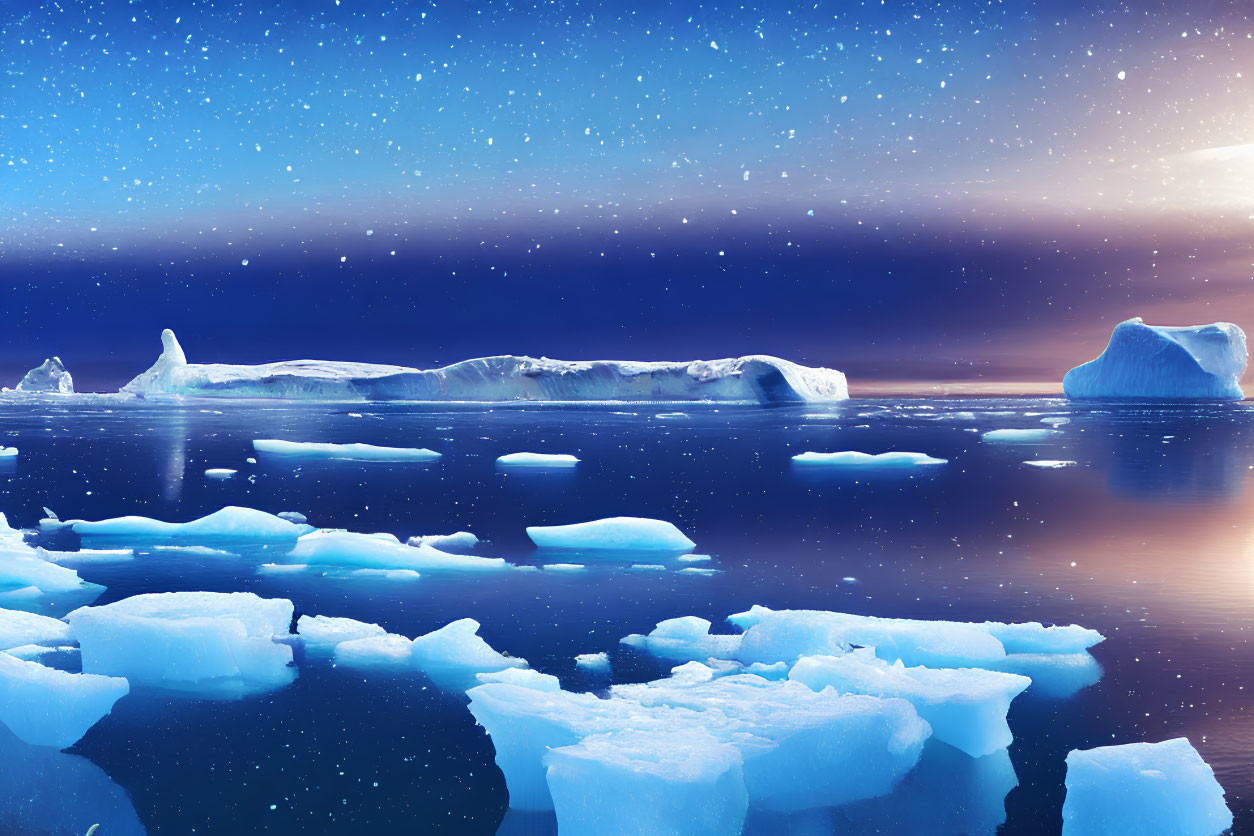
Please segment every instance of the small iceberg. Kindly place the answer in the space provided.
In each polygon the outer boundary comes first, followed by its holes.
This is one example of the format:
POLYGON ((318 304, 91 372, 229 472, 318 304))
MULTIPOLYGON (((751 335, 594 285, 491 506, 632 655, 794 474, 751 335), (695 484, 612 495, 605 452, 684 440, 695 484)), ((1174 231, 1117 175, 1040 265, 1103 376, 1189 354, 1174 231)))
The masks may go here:
POLYGON ((258 454, 308 459, 389 462, 431 462, 440 458, 442 454, 425 448, 409 448, 387 447, 361 443, 340 444, 312 442, 300 442, 272 439, 255 439, 253 445, 258 454))
POLYGON ((206 478, 217 480, 224 480, 234 477, 238 471, 234 469, 222 468, 211 468, 204 471, 206 478))
POLYGON ((129 693, 130 688, 127 679, 86 673, 72 673, 48 667, 38 663, 19 659, 7 653, 0 652, 0 722, 25 743, 62 749, 73 745, 97 722, 110 712, 117 700, 129 693))
POLYGON ((1070 751, 1066 759, 1066 795, 1062 813, 1064 836, 1106 836, 1110 834, 1161 834, 1165 836, 1217 836, 1232 826, 1234 819, 1212 770, 1188 740, 1182 737, 1158 743, 1136 743, 1070 751))
POLYGON ((561 468, 573 467, 581 461, 575 456, 568 454, 547 454, 520 452, 500 456, 496 461, 498 465, 506 467, 561 468))
POLYGON ((947 464, 947 460, 916 452, 890 452, 871 454, 855 451, 827 452, 807 452, 793 456, 792 460, 800 465, 864 469, 898 469, 947 464))
POLYGON ((331 652, 335 646, 342 642, 371 637, 386 635, 386 631, 378 625, 343 617, 314 616, 302 615, 297 622, 297 633, 307 649, 331 652))
POLYGON ((350 667, 401 670, 408 668, 421 670, 442 688, 461 690, 477 684, 477 675, 495 673, 514 668, 528 668, 526 660, 499 653, 477 635, 480 625, 475 619, 464 618, 412 640, 396 634, 386 633, 341 642, 333 645, 336 664, 350 667))
POLYGON ((589 653, 577 655, 574 660, 577 668, 599 673, 608 673, 610 669, 610 661, 607 652, 600 652, 596 653, 589 653))
POLYGON ((614 517, 582 523, 553 526, 533 526, 526 529, 528 535, 538 548, 551 549, 688 552, 695 547, 695 543, 686 536, 672 523, 654 519, 630 517, 614 517))
POLYGON ((1058 431, 1048 428, 1012 428, 1010 429, 1000 429, 988 431, 982 434, 982 441, 996 443, 1031 443, 1040 442, 1058 434, 1058 431))
POLYGON ((44 559, 45 552, 27 545, 21 531, 10 527, 4 514, 0 512, 0 606, 25 611, 49 611, 60 614, 93 600, 103 593, 105 587, 82 580, 76 571, 44 559))
POLYGON ((43 393, 72 394, 74 390, 72 377, 60 359, 54 356, 45 360, 41 365, 29 371, 16 386, 16 391, 31 393, 43 393))
POLYGON ((425 535, 410 537, 406 544, 410 546, 428 546, 442 551, 454 553, 468 553, 474 550, 480 542, 479 537, 468 531, 460 531, 446 535, 425 535))
POLYGON ((16 459, 19 454, 19 449, 15 447, 10 447, 0 446, 0 459, 16 459))
POLYGON ((0 650, 9 650, 26 645, 42 645, 55 646, 67 644, 73 640, 69 627, 65 622, 58 619, 18 610, 0 609, 0 650))
POLYGON ((300 537, 286 558, 289 562, 310 565, 327 565, 360 569, 431 571, 501 571, 510 567, 505 560, 444 552, 425 544, 415 546, 402 544, 393 537, 356 533, 339 530, 316 530, 300 537))
POLYGON ((1022 463, 1025 465, 1042 469, 1061 469, 1076 466, 1076 461, 1072 460, 1047 460, 1040 459, 1036 460, 1027 460, 1022 463))
POLYGON ((1237 326, 1226 321, 1197 326, 1172 327, 1147 325, 1140 317, 1124 321, 1115 327, 1107 347, 1100 356, 1067 372, 1063 379, 1064 394, 1073 399, 1197 399, 1242 400, 1244 395, 1240 382, 1248 361, 1245 333, 1237 326))

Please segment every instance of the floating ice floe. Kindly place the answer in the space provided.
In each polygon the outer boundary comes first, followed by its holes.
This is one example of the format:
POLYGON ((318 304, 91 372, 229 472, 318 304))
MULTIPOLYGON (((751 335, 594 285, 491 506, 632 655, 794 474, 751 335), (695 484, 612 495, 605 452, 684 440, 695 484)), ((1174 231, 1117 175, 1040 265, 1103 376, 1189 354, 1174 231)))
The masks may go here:
POLYGON ((110 712, 115 702, 130 691, 127 679, 86 673, 77 674, 47 667, 36 662, 25 661, 0 651, 0 722, 27 744, 64 748, 75 744, 89 728, 110 712))
POLYGON ((695 543, 687 537, 672 523, 653 519, 629 517, 615 517, 588 522, 554 526, 533 526, 526 529, 528 535, 539 548, 557 549, 686 552, 695 547, 695 543))
POLYGON ((837 370, 806 367, 766 355, 693 362, 570 361, 504 355, 469 360, 439 369, 423 370, 410 367, 361 363, 302 360, 256 365, 190 364, 172 330, 162 331, 162 353, 155 364, 121 389, 143 397, 182 396, 251 398, 260 397, 336 400, 395 400, 491 402, 525 400, 540 401, 721 401, 771 403, 828 402, 848 398, 845 375, 837 370))
POLYGON ((389 633, 341 642, 334 646, 335 662, 340 665, 363 668, 417 669, 423 671, 439 686, 460 690, 475 685, 477 674, 498 672, 510 668, 527 668, 526 660, 498 653, 477 634, 481 624, 474 620, 468 618, 455 621, 439 629, 411 640, 403 636, 389 633))
POLYGON ((1063 836, 1138 836, 1145 833, 1160 836, 1218 836, 1233 825, 1233 817, 1224 799, 1224 792, 1209 766, 1185 737, 1157 743, 1136 743, 1070 751, 1067 757, 1066 794, 1063 810, 1063 836))
POLYGON ((154 543, 177 541, 188 543, 219 541, 281 543, 295 540, 301 535, 313 530, 311 526, 296 524, 259 510, 233 506, 228 506, 206 516, 186 523, 170 523, 140 516, 127 516, 94 522, 76 520, 69 523, 75 532, 86 540, 98 539, 125 540, 142 543, 154 543))
POLYGON ((15 447, 7 447, 0 444, 0 459, 16 459, 19 454, 19 449, 15 447))
POLYGON ((1058 434, 1058 431, 1048 428, 1011 428, 987 431, 982 434, 982 440, 995 443, 1027 443, 1043 441, 1058 434))
POLYGON ((469 531, 460 531, 446 535, 423 535, 410 537, 406 543, 410 546, 428 546, 442 551, 456 553, 467 553, 473 551, 480 541, 478 537, 469 531))
POLYGON ((1124 321, 1115 327, 1107 347, 1099 357, 1068 371, 1063 379, 1064 392, 1071 398, 1202 399, 1240 400, 1245 397, 1240 382, 1248 361, 1245 334, 1233 323, 1220 322, 1198 326, 1171 327, 1146 325, 1140 317, 1124 321))
POLYGON ((92 549, 88 548, 75 551, 52 551, 44 549, 37 549, 39 556, 48 561, 61 565, 69 564, 98 563, 105 563, 134 560, 135 555, 133 549, 126 548, 112 549, 92 549))
POLYGON ((72 394, 74 390, 72 378, 59 357, 54 356, 45 360, 41 365, 29 371, 16 386, 17 391, 32 393, 43 393, 72 394))
POLYGON ((340 444, 309 442, 300 442, 272 439, 257 439, 252 442, 255 449, 259 454, 296 458, 388 462, 430 462, 440 458, 441 454, 426 448, 409 448, 387 447, 361 443, 340 444))
POLYGON ((799 464, 810 466, 836 467, 855 469, 905 469, 923 466, 946 465, 947 460, 916 452, 888 452, 877 454, 869 454, 857 451, 826 452, 807 452, 793 456, 792 460, 799 464))
POLYGON ((562 468, 574 467, 580 460, 575 456, 568 454, 548 454, 521 452, 499 456, 496 461, 498 465, 509 467, 562 468))
MULTIPOLYGON (((645 802, 660 790, 683 805, 657 814, 666 816, 661 832, 695 833, 690 823, 704 809, 744 810, 743 804, 728 804, 728 796, 747 798, 748 806, 780 813, 841 804, 886 793, 915 763, 931 730, 907 701, 814 691, 799 683, 741 674, 704 681, 671 678, 645 684, 613 686, 606 700, 590 694, 544 691, 503 683, 488 683, 469 689, 471 712, 492 738, 497 762, 505 776, 511 807, 524 810, 556 810, 558 821, 586 821, 589 813, 577 793, 566 793, 568 781, 582 781, 583 797, 594 799, 614 791, 645 802), (692 755, 683 772, 655 769, 634 757, 642 733, 681 741, 703 732, 715 741, 692 747, 663 746, 656 756, 683 763, 682 750, 692 755), (592 751, 578 750, 573 755, 594 761, 569 774, 551 767, 564 762, 562 749, 592 740, 592 751), (712 780, 686 781, 684 777, 700 772, 712 780), (682 787, 659 787, 657 781, 673 780, 682 787), (618 757, 612 750, 616 742, 629 750, 618 757), (734 765, 739 761, 742 784, 736 780, 734 765), (631 738, 591 738, 623 734, 631 738)), ((738 819, 717 832, 740 832, 738 819)), ((594 832, 617 832, 603 827, 626 827, 620 822, 606 824, 594 832)))
POLYGON ((274 640, 289 636, 294 607, 288 599, 265 599, 251 593, 173 592, 136 595, 107 605, 81 608, 65 616, 81 647, 82 671, 124 677, 134 683, 184 690, 220 687, 227 692, 270 689, 289 683, 294 674, 291 646, 274 640))
POLYGON ((394 538, 336 530, 317 530, 301 536, 286 559, 291 562, 312 565, 327 565, 352 568, 393 570, 402 569, 424 572, 455 571, 501 571, 510 567, 502 558, 489 558, 444 552, 425 544, 416 546, 402 544, 394 538))
POLYGON ((475 674, 475 679, 479 684, 496 682, 530 688, 534 690, 550 692, 557 692, 561 690, 559 679, 555 676, 543 673, 529 668, 509 667, 498 671, 479 672, 475 674))
POLYGON ((238 471, 233 469, 225 468, 212 468, 204 470, 204 475, 210 479, 222 480, 234 477, 238 471))
POLYGON ((330 652, 338 643, 374 636, 386 636, 386 631, 378 625, 343 617, 313 616, 303 615, 298 619, 296 631, 307 649, 330 652))
POLYGON ((841 693, 855 693, 883 697, 901 697, 911 702, 932 728, 935 737, 974 757, 980 757, 1007 747, 1014 738, 1005 720, 1011 701, 1032 683, 1027 676, 972 668, 951 668, 905 667, 899 662, 891 665, 877 658, 872 649, 861 649, 839 656, 811 656, 799 658, 787 676, 816 690, 831 686, 841 693))
POLYGON ((0 609, 0 650, 9 650, 25 645, 60 645, 72 641, 72 635, 68 624, 58 619, 19 610, 0 609))
POLYGON ((599 652, 597 653, 589 653, 577 655, 574 660, 577 667, 586 670, 602 673, 610 671, 610 661, 607 652, 599 652))
POLYGON ((105 587, 83 581, 74 570, 43 559, 41 551, 26 544, 21 531, 11 528, 4 515, 0 512, 0 606, 20 610, 64 613, 69 609, 95 599, 104 591, 105 587))
POLYGON ((1072 460, 1026 460, 1022 464, 1042 469, 1059 469, 1076 466, 1076 461, 1072 460))

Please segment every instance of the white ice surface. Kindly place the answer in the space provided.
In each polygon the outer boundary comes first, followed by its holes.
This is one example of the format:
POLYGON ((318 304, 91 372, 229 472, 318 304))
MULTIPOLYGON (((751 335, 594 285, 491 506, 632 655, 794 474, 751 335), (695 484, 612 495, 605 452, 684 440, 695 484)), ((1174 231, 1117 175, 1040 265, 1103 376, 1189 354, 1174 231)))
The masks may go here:
POLYGON ((499 456, 496 461, 498 465, 510 467, 533 467, 542 468, 565 467, 572 467, 579 463, 579 458, 569 454, 549 454, 521 452, 499 456))
POLYGON ((142 543, 156 543, 172 541, 191 542, 214 542, 218 541, 283 543, 295 541, 300 535, 313 530, 311 526, 295 524, 263 511, 235 506, 228 506, 206 516, 186 523, 170 523, 140 516, 127 516, 94 522, 71 520, 72 529, 84 539, 124 539, 142 543))
POLYGON ((803 465, 849 468, 854 469, 906 469, 923 466, 931 466, 947 464, 947 460, 933 457, 923 453, 911 452, 890 452, 871 454, 856 451, 827 452, 806 452, 792 457, 793 461, 803 465))
POLYGON ((500 558, 489 558, 443 552, 428 545, 403 545, 394 538, 384 539, 374 535, 335 530, 317 530, 301 536, 286 559, 291 562, 312 565, 328 565, 364 569, 406 569, 421 572, 456 572, 503 571, 510 565, 500 558))
POLYGON ((478 537, 469 531, 459 531, 452 534, 442 535, 423 535, 410 537, 406 544, 413 546, 428 546, 446 552, 463 554, 473 551, 480 541, 478 537))
POLYGON ((696 545, 672 523, 653 519, 629 517, 616 517, 567 525, 527 527, 527 534, 539 548, 557 549, 687 552, 696 545))
POLYGON ((29 371, 15 387, 17 391, 33 393, 45 393, 70 394, 74 391, 72 377, 60 359, 54 356, 45 360, 41 365, 29 371))
POLYGON ((313 442, 300 442, 272 439, 254 439, 253 444, 258 454, 295 458, 390 462, 430 462, 440 458, 441 454, 426 448, 409 448, 387 447, 361 443, 338 444, 313 442))
POLYGON ((69 643, 73 638, 68 624, 58 619, 18 610, 0 609, 0 650, 7 650, 24 645, 57 645, 69 643))
POLYGON ((77 674, 47 667, 36 662, 21 660, 0 651, 0 721, 20 739, 28 744, 64 748, 75 744, 90 727, 110 712, 115 702, 130 691, 127 679, 86 673, 77 674))

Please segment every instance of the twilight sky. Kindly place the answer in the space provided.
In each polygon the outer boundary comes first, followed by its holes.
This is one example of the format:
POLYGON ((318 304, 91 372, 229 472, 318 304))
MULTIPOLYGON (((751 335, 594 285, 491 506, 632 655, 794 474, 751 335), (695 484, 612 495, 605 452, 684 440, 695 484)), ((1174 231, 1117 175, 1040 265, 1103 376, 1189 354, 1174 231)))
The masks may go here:
POLYGON ((114 388, 156 357, 160 327, 176 328, 192 360, 257 361, 305 356, 432 365, 490 353, 658 359, 764 352, 843 369, 858 379, 1049 381, 1101 350, 1113 324, 1136 314, 1169 325, 1225 319, 1254 326, 1254 48, 1254 25, 1241 2, 844 2, 736 4, 635 2, 445 3, 356 0, 186 2, 5 0, 0 12, 0 381, 8 386, 47 354, 61 354, 83 388, 114 388))

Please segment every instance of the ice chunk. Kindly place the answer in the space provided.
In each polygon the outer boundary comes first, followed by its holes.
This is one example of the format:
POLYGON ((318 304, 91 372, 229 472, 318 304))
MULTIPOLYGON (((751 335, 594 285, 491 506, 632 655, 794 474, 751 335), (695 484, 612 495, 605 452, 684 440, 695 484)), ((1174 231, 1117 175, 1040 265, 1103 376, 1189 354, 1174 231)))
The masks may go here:
POLYGON ((14 459, 18 457, 19 453, 19 449, 15 447, 7 447, 0 444, 0 459, 14 459))
POLYGON ((69 626, 61 620, 23 611, 0 609, 0 650, 7 650, 28 644, 51 645, 64 644, 73 640, 69 626))
POLYGON ((1077 463, 1073 460, 1047 460, 1040 459, 1036 460, 1029 460, 1022 462, 1025 465, 1043 469, 1061 469, 1075 466, 1077 463))
POLYGON ((313 530, 310 526, 296 524, 259 510, 233 506, 228 506, 207 516, 185 523, 171 523, 139 516, 127 516, 95 522, 72 521, 72 529, 84 539, 123 539, 144 543, 178 541, 195 543, 221 541, 278 543, 296 540, 300 535, 313 530))
POLYGON ((790 669, 789 679, 799 681, 816 690, 831 686, 841 693, 856 693, 882 697, 898 697, 908 700, 931 726, 935 737, 974 757, 986 755, 1008 746, 1014 738, 1005 720, 1011 701, 1028 687, 1031 680, 1024 676, 970 668, 935 669, 923 667, 906 668, 899 662, 891 665, 875 657, 873 651, 861 650, 841 656, 821 656, 803 657, 790 669))
POLYGON ((655 629, 646 636, 634 634, 621 639, 622 643, 647 650, 654 655, 668 660, 703 662, 708 659, 733 659, 737 656, 742 636, 738 635, 718 635, 709 633, 711 621, 694 616, 687 616, 662 621, 657 624, 655 629))
POLYGON ((705 836, 741 833, 749 801, 739 750, 698 728, 673 732, 649 731, 623 731, 585 737, 579 744, 551 749, 545 757, 547 785, 551 793, 559 829, 563 836, 601 836, 651 834, 687 834, 705 836))
POLYGON ((1081 652, 1103 641, 1103 636, 1097 631, 1076 625, 1044 625, 1039 622, 1016 623, 984 622, 982 626, 993 636, 1002 642, 1007 654, 1032 653, 1065 654, 1081 652))
POLYGON ((923 453, 913 452, 888 452, 877 454, 871 454, 855 451, 829 452, 828 453, 808 452, 793 456, 792 460, 798 464, 856 469, 906 469, 924 466, 942 465, 947 463, 946 459, 935 458, 923 453))
MULTIPOLYGON (((283 511, 285 512, 280 512, 276 515, 280 518, 296 524, 303 524, 307 523, 306 515, 299 512, 289 511, 283 511)), ((255 460, 250 460, 251 463, 255 463, 255 460)))
POLYGON ((527 527, 527 534, 538 547, 589 550, 598 549, 632 551, 659 551, 688 552, 696 545, 670 522, 644 518, 616 517, 568 525, 527 527))
POLYGON ((162 332, 163 352, 154 366, 127 384, 122 391, 147 397, 162 396, 312 398, 326 400, 396 400, 489 402, 522 400, 545 401, 720 401, 774 403, 829 402, 848 398, 845 374, 835 370, 806 367, 765 355, 692 362, 566 361, 506 355, 473 359, 435 370, 363 363, 302 360, 257 365, 189 364, 172 331, 162 332))
POLYGON ((1028 443, 1044 441, 1050 437, 1058 434, 1058 431, 1047 428, 1029 428, 1023 429, 1016 428, 1012 429, 998 429, 982 433, 982 440, 995 443, 1028 443))
POLYGON ((599 673, 608 673, 610 669, 610 661, 607 652, 599 652, 597 653, 590 653, 580 654, 575 657, 575 663, 578 668, 599 673))
POLYGON ((325 652, 330 651, 337 643, 374 636, 386 635, 386 631, 378 625, 343 617, 315 616, 302 615, 297 622, 297 633, 302 639, 307 648, 325 652))
POLYGON ((317 530, 300 537, 287 559, 292 562, 314 565, 329 565, 373 569, 407 569, 421 572, 436 571, 500 571, 508 568, 508 564, 501 558, 488 558, 447 553, 426 545, 412 546, 371 535, 335 530, 317 530))
POLYGON ((1233 825, 1233 818, 1215 775, 1186 737, 1155 743, 1136 743, 1070 751, 1067 757, 1066 796, 1063 808, 1063 836, 1138 836, 1151 833, 1163 836, 1217 836, 1233 825))
POLYGON ((578 458, 569 454, 547 454, 520 452, 500 456, 496 461, 498 465, 510 467, 535 467, 540 468, 573 467, 579 462, 578 458))
POLYGON ((421 574, 413 570, 405 569, 357 569, 350 573, 353 578, 375 578, 390 581, 414 581, 421 578, 421 574))
POLYGON ((59 357, 54 356, 45 360, 41 365, 29 371, 16 386, 17 391, 40 393, 72 394, 74 390, 72 378, 59 357))
POLYGON ((525 659, 511 657, 497 652, 477 634, 480 624, 473 619, 464 618, 415 639, 412 644, 412 661, 441 687, 462 689, 475 685, 475 674, 498 671, 508 668, 525 668, 529 665, 525 659))
POLYGON ((396 634, 388 633, 381 636, 374 636, 344 641, 334 646, 334 659, 337 664, 349 667, 370 668, 408 669, 412 662, 412 640, 396 634))
POLYGON ((259 454, 309 459, 320 459, 391 462, 430 462, 440 458, 442 454, 425 448, 410 448, 386 447, 360 443, 341 444, 291 441, 271 439, 255 439, 252 444, 259 454))
POLYGON ((204 473, 207 478, 221 480, 232 478, 237 474, 237 470, 226 468, 212 468, 204 470, 204 473))
POLYGON ((1071 697, 1080 690, 1094 684, 1100 680, 1102 670, 1096 659, 1085 650, 1072 653, 1014 653, 988 666, 996 670, 1028 676, 1033 681, 1029 689, 1037 696, 1058 699, 1071 697))
POLYGON ((1063 379, 1064 393, 1072 398, 1212 399, 1241 400, 1244 396, 1240 383, 1248 361, 1245 334, 1233 323, 1220 322, 1198 326, 1171 327, 1146 325, 1139 317, 1121 323, 1115 327, 1108 345, 1099 357, 1068 371, 1063 379))
POLYGON ((80 645, 83 671, 125 677, 134 683, 180 688, 214 682, 230 687, 277 687, 291 681, 291 647, 273 639, 289 635, 294 605, 287 599, 264 599, 252 593, 173 592, 143 594, 102 606, 79 608, 66 617, 80 645))
POLYGON ((90 727, 110 712, 115 702, 130 691, 126 679, 87 673, 76 674, 43 666, 39 663, 21 660, 0 651, 0 721, 27 744, 65 748, 77 742, 90 727))
POLYGON ((566 573, 583 571, 587 568, 584 564, 560 562, 546 564, 541 567, 544 571, 566 573))
POLYGON ((558 677, 527 668, 510 667, 498 671, 482 672, 476 673, 475 678, 478 683, 485 683, 498 682, 525 687, 540 691, 551 692, 557 692, 561 690, 558 677))
POLYGON ((453 553, 468 553, 474 550, 480 541, 473 533, 466 531, 459 531, 452 534, 444 535, 426 535, 410 537, 406 544, 413 546, 429 546, 438 550, 453 553))
POLYGON ((26 544, 21 532, 9 526, 4 514, 0 513, 0 606, 23 610, 62 613, 73 607, 93 600, 104 591, 104 587, 83 581, 74 570, 43 559, 40 551, 26 544))
POLYGON ((124 548, 117 549, 81 549, 77 551, 68 552, 37 549, 38 555, 46 560, 60 565, 90 563, 105 563, 134 560, 134 549, 124 548))

